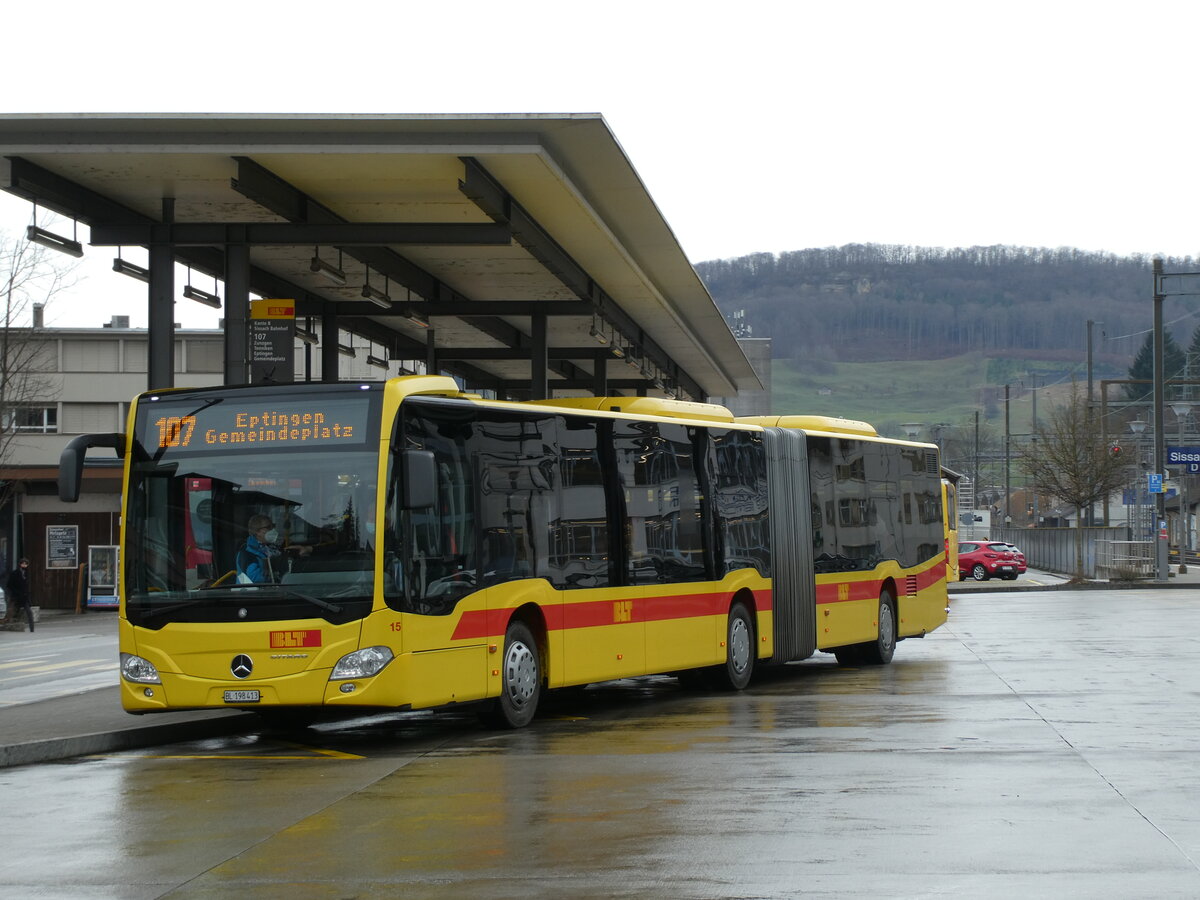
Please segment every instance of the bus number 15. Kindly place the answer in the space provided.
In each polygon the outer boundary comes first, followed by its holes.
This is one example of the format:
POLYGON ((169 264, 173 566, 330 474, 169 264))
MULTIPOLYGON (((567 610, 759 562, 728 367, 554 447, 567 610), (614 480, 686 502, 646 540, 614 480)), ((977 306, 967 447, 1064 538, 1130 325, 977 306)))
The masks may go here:
POLYGON ((182 417, 167 417, 159 418, 155 423, 159 430, 158 446, 162 448, 169 447, 185 447, 189 444, 196 426, 196 420, 194 416, 184 416, 182 417))

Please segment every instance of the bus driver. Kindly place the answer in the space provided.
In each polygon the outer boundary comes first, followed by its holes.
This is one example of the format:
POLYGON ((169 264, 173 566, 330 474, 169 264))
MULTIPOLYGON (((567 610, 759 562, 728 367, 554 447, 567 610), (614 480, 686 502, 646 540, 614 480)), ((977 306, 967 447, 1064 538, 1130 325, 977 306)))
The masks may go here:
MULTIPOLYGON (((258 583, 273 583, 277 581, 274 561, 282 557, 282 552, 277 545, 279 535, 270 517, 257 513, 248 521, 248 537, 238 552, 236 562, 238 582, 243 584, 258 583)), ((313 548, 305 545, 295 545, 295 549, 302 555, 307 555, 313 548)))

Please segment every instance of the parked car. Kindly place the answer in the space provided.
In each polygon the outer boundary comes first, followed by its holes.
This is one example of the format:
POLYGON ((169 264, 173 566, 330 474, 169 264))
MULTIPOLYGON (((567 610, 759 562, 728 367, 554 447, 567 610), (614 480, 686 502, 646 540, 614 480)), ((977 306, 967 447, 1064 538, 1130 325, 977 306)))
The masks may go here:
POLYGON ((969 577, 977 581, 984 581, 994 576, 1012 581, 1018 577, 1018 562, 1008 544, 1004 542, 977 540, 959 542, 959 579, 963 580, 969 577))
POLYGON ((1008 547, 1013 554, 1016 561, 1018 575, 1026 573, 1027 569, 1027 564, 1025 554, 1015 545, 1008 542, 1008 547))

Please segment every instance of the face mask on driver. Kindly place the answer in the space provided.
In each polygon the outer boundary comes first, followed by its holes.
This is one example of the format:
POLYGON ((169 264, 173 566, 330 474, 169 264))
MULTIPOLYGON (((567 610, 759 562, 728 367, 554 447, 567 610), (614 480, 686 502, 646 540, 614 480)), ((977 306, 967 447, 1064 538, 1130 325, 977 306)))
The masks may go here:
POLYGON ((264 537, 266 542, 272 544, 277 542, 279 535, 277 529, 272 529, 267 531, 264 537))

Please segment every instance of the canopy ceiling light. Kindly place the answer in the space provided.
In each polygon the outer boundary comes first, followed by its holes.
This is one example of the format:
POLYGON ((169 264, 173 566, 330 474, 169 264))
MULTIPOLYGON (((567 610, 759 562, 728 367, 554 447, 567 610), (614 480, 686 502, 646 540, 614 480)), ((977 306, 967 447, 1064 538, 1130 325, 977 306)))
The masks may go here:
POLYGON ((388 279, 385 275, 384 289, 380 290, 370 284, 370 269, 369 265, 366 269, 365 279, 361 292, 363 297, 378 306, 385 309, 390 309, 392 305, 391 298, 387 292, 388 284, 388 279))
POLYGON ((351 345, 343 344, 339 342, 338 346, 338 350, 341 354, 352 358, 356 356, 356 349, 351 345))
POLYGON ((336 267, 322 259, 319 254, 319 247, 314 247, 314 255, 310 261, 310 270, 323 275, 336 285, 343 286, 347 284, 347 276, 341 267, 342 253, 339 249, 339 263, 336 267))
POLYGON ((222 300, 218 295, 210 293, 190 285, 186 285, 182 293, 184 297, 196 301, 212 308, 219 309, 222 307, 222 300))
POLYGON ((422 328, 429 328, 430 324, 427 318, 410 307, 407 307, 402 310, 404 317, 414 324, 422 328))
POLYGON ((27 237, 29 241, 67 254, 74 257, 79 258, 83 256, 83 249, 81 244, 76 240, 61 236, 36 226, 32 225, 27 227, 27 237))
POLYGON ((27 227, 26 234, 28 240, 39 245, 62 252, 74 257, 79 258, 83 256, 83 248, 77 237, 78 222, 74 219, 72 220, 74 238, 68 238, 37 226, 37 203, 33 204, 33 224, 27 227))
POLYGON ((601 345, 608 345, 610 342, 610 337, 604 332, 603 327, 604 324, 602 319, 598 321, 598 317, 593 314, 591 325, 589 331, 590 336, 597 340, 601 345))
MULTIPOLYGON (((215 293, 211 293, 195 287, 190 283, 191 279, 191 268, 188 266, 188 282, 185 286, 182 293, 185 298, 190 299, 216 309, 222 308, 222 302, 220 296, 215 293)), ((216 280, 214 277, 214 291, 216 287, 216 280)))
POLYGON ((122 249, 118 248, 118 257, 114 258, 112 267, 114 271, 136 279, 146 283, 150 282, 150 273, 148 268, 144 267, 123 259, 120 254, 122 249))
POLYGON ((367 356, 366 362, 370 365, 386 369, 389 361, 372 353, 367 356))
POLYGON ((295 337, 307 345, 315 345, 319 343, 318 336, 312 331, 306 328, 300 326, 296 326, 295 331, 295 337))

